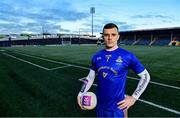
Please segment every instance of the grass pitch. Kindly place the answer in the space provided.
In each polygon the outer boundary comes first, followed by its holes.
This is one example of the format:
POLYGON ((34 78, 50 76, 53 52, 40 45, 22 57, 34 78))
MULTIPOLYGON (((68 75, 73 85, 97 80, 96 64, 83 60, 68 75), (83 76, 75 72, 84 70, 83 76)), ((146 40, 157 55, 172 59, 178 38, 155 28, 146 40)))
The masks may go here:
MULTIPOLYGON (((76 101, 76 97, 81 87, 82 83, 77 80, 88 75, 88 69, 90 65, 92 55, 104 47, 100 46, 29 46, 27 47, 17 47, 1 48, 0 55, 0 116, 35 116, 42 117, 49 116, 68 117, 72 116, 77 117, 82 117, 95 116, 95 111, 83 111, 79 109, 76 101), (62 62, 64 63, 57 63, 62 62)), ((164 47, 154 46, 150 47, 142 46, 124 46, 122 47, 134 53, 145 66, 151 75, 151 81, 173 86, 180 87, 180 75, 179 71, 180 63, 179 64, 180 57, 179 53, 180 49, 179 47, 164 47)), ((129 116, 136 117, 142 116, 147 117, 170 117, 179 116, 180 108, 180 90, 151 83, 143 94, 140 99, 148 101, 157 105, 165 107, 171 110, 177 111, 175 113, 162 108, 155 107, 155 106, 138 101, 137 100, 136 105, 129 109, 129 116)), ((132 94, 136 86, 138 81, 130 79, 127 79, 126 94, 132 94)), ((128 76, 133 77, 137 77, 131 70, 128 76)), ((91 91, 95 91, 96 87, 92 86, 91 91)))

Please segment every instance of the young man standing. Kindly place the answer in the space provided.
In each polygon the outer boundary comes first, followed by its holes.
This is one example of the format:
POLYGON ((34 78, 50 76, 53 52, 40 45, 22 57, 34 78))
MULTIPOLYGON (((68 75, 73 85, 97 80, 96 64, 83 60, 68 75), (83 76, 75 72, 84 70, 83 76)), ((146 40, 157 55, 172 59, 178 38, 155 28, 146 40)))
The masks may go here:
POLYGON ((83 94, 84 93, 88 91, 92 85, 95 78, 96 76, 97 80, 97 100, 96 113, 97 117, 124 117, 124 113, 128 108, 132 106, 144 91, 146 88, 150 80, 150 76, 146 69, 145 68, 138 60, 135 55, 130 52, 118 47, 118 43, 119 37, 120 37, 118 28, 115 24, 111 23, 109 23, 104 26, 103 31, 103 37, 105 44, 105 49, 102 50, 98 52, 93 56, 92 61, 92 65, 90 69, 90 71, 77 97, 77 101, 82 110, 83 109, 84 109, 82 105, 80 103, 80 98, 83 94), (125 89, 126 79, 128 72, 129 69, 132 69, 140 78, 140 80, 134 92, 131 96, 125 96, 125 89))

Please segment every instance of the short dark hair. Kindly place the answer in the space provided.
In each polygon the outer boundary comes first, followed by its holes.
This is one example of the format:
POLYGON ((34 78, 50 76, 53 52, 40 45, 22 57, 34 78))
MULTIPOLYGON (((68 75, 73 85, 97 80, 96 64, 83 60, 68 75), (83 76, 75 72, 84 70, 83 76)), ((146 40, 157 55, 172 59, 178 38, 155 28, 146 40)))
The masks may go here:
POLYGON ((103 27, 103 32, 105 28, 106 29, 110 29, 115 27, 115 29, 116 27, 119 33, 119 29, 117 25, 113 23, 109 23, 107 24, 103 27))

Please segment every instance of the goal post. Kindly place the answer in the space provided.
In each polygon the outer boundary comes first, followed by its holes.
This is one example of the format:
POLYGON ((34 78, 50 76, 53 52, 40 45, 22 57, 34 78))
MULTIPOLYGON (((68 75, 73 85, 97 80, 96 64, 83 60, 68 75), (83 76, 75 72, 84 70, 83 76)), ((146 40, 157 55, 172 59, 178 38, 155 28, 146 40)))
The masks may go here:
POLYGON ((61 43, 61 44, 66 46, 67 45, 71 45, 71 38, 66 39, 68 38, 62 38, 61 43))

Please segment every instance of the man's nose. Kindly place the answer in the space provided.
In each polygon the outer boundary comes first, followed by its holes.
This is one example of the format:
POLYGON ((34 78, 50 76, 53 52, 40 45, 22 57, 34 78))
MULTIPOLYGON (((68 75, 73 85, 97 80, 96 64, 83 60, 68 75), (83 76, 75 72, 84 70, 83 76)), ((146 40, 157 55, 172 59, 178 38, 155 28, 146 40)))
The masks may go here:
POLYGON ((111 40, 112 39, 112 35, 109 35, 108 39, 111 40))

